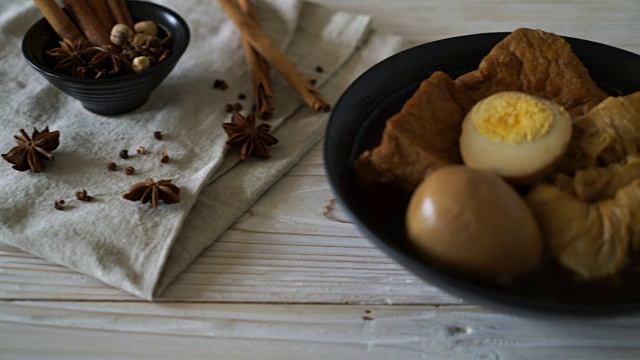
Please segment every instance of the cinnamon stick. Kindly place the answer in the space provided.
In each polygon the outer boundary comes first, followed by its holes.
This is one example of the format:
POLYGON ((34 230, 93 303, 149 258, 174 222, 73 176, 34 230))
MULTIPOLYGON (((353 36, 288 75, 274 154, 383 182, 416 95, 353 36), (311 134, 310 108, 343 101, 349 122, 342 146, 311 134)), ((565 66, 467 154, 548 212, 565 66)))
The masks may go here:
POLYGON ((106 0, 87 0, 90 7, 96 15, 103 26, 105 28, 110 31, 115 24, 115 20, 112 15, 106 0))
POLYGON ((218 0, 221 7, 235 24, 245 38, 257 52, 265 58, 288 82, 301 96, 310 107, 317 111, 321 110, 326 112, 330 111, 330 105, 321 96, 313 84, 300 73, 295 66, 286 56, 269 38, 260 28, 257 22, 244 13, 235 0, 218 0))
POLYGON ((99 20, 94 12, 84 0, 63 0, 64 5, 74 18, 87 39, 94 45, 111 45, 109 33, 111 29, 106 29, 99 20))
POLYGON ((54 0, 34 0, 34 2, 50 25, 61 39, 68 39, 72 41, 83 39, 85 37, 82 33, 65 13, 57 4, 54 0))
MULTIPOLYGON (((246 59, 251 73, 253 86, 254 98, 257 114, 260 119, 266 120, 272 117, 275 110, 268 63, 259 53, 255 51, 247 39, 243 36, 242 43, 244 50, 246 59)), ((258 23, 256 12, 254 8, 249 0, 238 0, 238 3, 244 13, 257 23, 258 23)))
POLYGON ((133 28, 133 21, 125 0, 106 0, 107 4, 114 19, 116 23, 121 23, 133 28))

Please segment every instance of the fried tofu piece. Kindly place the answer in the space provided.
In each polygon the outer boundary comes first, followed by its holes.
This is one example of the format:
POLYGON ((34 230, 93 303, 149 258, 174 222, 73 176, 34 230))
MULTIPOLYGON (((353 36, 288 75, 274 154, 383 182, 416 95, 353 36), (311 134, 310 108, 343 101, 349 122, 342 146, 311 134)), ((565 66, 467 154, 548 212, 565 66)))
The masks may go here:
POLYGON ((363 182, 397 185, 411 191, 421 182, 428 172, 445 165, 461 163, 458 141, 461 131, 461 124, 472 103, 445 72, 434 72, 429 78, 423 81, 418 89, 404 105, 401 110, 387 121, 380 145, 372 150, 367 150, 356 160, 354 165, 357 174, 363 182))
POLYGON ((481 62, 478 69, 458 77, 455 82, 468 92, 474 103, 500 91, 520 91, 545 98, 561 105, 574 117, 583 115, 607 97, 606 93, 596 86, 585 67, 573 52, 569 44, 561 36, 539 30, 521 28, 516 30, 499 42, 481 62))
POLYGON ((616 97, 609 97, 595 107, 585 115, 574 120, 572 139, 567 154, 560 167, 560 171, 567 173, 572 173, 578 170, 594 166, 605 166, 623 161, 626 157, 640 154, 640 91, 626 96, 616 97))
POLYGON ((624 268, 630 251, 636 251, 639 243, 639 231, 637 222, 640 216, 640 179, 616 191, 616 198, 603 200, 592 204, 582 201, 552 185, 544 183, 538 184, 526 195, 525 199, 537 220, 546 243, 556 261, 585 280, 595 280, 615 276, 624 268))
POLYGON ((632 155, 626 158, 624 162, 612 164, 606 167, 591 167, 578 171, 572 176, 564 174, 558 174, 553 181, 553 184, 563 191, 571 194, 580 200, 590 203, 594 203, 598 201, 614 197, 617 191, 621 188, 640 178, 640 158, 636 155, 632 155))
POLYGON ((624 266, 630 254, 640 253, 640 156, 630 156, 622 163, 614 163, 606 167, 591 167, 578 171, 572 176, 560 173, 551 184, 543 183, 536 184, 525 197, 526 201, 540 225, 546 243, 555 259, 562 265, 578 274, 585 280, 599 279, 617 274, 624 266))

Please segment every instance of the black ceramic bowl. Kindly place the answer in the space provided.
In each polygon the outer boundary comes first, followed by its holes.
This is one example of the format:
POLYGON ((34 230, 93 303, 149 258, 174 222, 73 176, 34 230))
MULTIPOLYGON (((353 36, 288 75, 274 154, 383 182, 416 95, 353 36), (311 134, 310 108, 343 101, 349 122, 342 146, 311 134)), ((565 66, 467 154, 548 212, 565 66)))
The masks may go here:
POLYGON ((173 69, 187 48, 190 37, 190 32, 187 24, 177 13, 163 6, 143 1, 128 1, 129 10, 135 21, 144 20, 150 20, 157 23, 161 37, 168 31, 172 33, 173 43, 169 57, 162 62, 142 72, 104 79, 83 79, 61 74, 54 70, 55 65, 45 52, 57 46, 59 38, 44 17, 35 23, 25 34, 22 45, 23 53, 28 63, 52 84, 67 94, 80 101, 86 109, 97 114, 106 115, 115 115, 129 112, 143 105, 149 98, 151 93, 166 77, 173 69))
MULTIPOLYGON (((363 232, 384 251, 402 265, 429 282, 461 298, 482 304, 523 313, 542 314, 603 315, 640 310, 640 272, 625 275, 622 284, 580 284, 551 261, 542 265, 539 271, 508 286, 472 281, 441 270, 430 264, 406 239, 404 217, 409 198, 388 188, 382 191, 362 190, 353 168, 352 163, 364 150, 375 147, 380 141, 386 120, 397 112, 418 87, 420 82, 437 70, 445 71, 454 78, 477 68, 480 61, 508 33, 486 33, 452 38, 421 45, 395 55, 374 66, 358 78, 344 93, 333 110, 326 133, 324 148, 324 160, 330 183, 338 199, 363 232)), ((640 56, 617 48, 585 40, 566 38, 597 84, 614 96, 640 91, 640 56)))

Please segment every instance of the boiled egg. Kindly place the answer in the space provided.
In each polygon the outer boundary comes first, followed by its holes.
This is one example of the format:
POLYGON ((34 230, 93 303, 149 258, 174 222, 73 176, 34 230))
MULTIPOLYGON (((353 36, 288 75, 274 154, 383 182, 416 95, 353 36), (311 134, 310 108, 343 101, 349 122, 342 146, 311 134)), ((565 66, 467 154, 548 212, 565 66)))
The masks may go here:
POLYGON ((472 108, 463 121, 460 143, 460 150, 464 163, 469 167, 489 170, 503 177, 514 185, 529 185, 550 174, 560 162, 568 147, 571 138, 572 126, 570 115, 563 107, 551 101, 524 93, 510 91, 495 94, 480 101, 472 108))
POLYGON ((541 231, 532 213, 522 198, 505 180, 486 170, 472 169, 462 165, 442 167, 425 178, 412 195, 406 216, 406 227, 409 240, 428 258, 436 264, 457 273, 479 279, 501 282, 510 280, 535 268, 541 260, 543 247, 541 231))

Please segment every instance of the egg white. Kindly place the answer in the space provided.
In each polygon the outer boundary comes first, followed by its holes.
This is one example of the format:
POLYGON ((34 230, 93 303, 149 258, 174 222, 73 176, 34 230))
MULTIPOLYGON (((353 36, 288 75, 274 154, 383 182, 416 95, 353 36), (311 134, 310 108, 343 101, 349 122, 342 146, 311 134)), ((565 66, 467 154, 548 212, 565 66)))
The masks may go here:
POLYGON ((474 115, 473 110, 469 112, 462 124, 462 133, 460 139, 460 149, 462 157, 466 165, 472 168, 486 169, 518 184, 525 185, 539 180, 553 171, 566 151, 570 142, 572 130, 572 122, 570 116, 560 105, 544 99, 538 99, 552 112, 553 120, 547 132, 543 135, 529 142, 518 144, 496 141, 489 139, 475 129, 472 119, 474 115))

